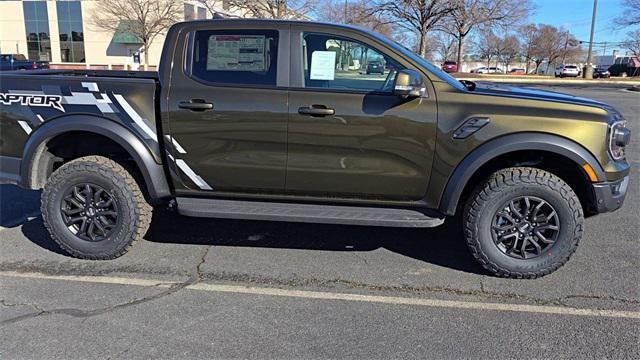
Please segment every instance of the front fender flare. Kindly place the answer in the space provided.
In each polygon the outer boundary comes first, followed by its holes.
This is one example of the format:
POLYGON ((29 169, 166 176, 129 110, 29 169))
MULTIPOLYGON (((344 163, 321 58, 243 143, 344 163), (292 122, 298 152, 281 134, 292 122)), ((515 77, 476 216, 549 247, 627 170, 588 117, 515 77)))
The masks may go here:
POLYGON ((499 156, 512 152, 526 150, 537 150, 551 152, 565 157, 572 160, 580 167, 587 162, 594 169, 599 181, 606 181, 606 176, 600 164, 590 152, 580 145, 570 140, 556 135, 540 133, 520 133, 511 135, 506 135, 483 144, 472 151, 455 169, 449 178, 441 199, 439 208, 441 212, 447 215, 454 215, 463 191, 468 182, 476 171, 489 161, 499 156))
POLYGON ((29 136, 23 152, 21 171, 22 186, 29 188, 40 188, 45 180, 38 166, 40 158, 46 151, 47 142, 59 135, 70 132, 79 131, 91 132, 108 138, 119 144, 132 158, 140 170, 145 182, 150 198, 154 202, 171 196, 171 192, 168 184, 163 166, 159 161, 159 154, 153 154, 150 148, 131 131, 113 120, 87 114, 88 115, 73 115, 60 117, 46 122, 39 127, 29 136))

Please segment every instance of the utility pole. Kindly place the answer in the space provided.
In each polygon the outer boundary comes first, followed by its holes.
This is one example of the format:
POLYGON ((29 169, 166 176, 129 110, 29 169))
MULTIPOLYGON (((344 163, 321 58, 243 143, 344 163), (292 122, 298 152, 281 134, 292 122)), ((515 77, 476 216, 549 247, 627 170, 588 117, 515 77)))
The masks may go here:
POLYGON ((594 36, 595 24, 597 9, 597 0, 594 0, 592 19, 590 36, 587 63, 583 73, 585 79, 593 79, 593 75, 592 58, 593 40, 594 36))
POLYGON ((565 34, 565 39, 563 55, 561 64, 565 64, 567 50, 569 38, 569 31, 566 31, 565 34))
POLYGON ((348 0, 345 0, 344 5, 344 23, 346 24, 350 23, 348 21, 348 14, 347 16, 348 10, 348 0))

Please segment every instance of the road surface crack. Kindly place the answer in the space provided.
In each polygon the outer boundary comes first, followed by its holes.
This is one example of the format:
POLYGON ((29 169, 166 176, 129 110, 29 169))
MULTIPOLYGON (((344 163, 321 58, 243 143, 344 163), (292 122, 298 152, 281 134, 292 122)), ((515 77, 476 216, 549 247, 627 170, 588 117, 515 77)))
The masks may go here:
POLYGON ((205 262, 211 246, 207 246, 204 250, 192 272, 192 273, 186 281, 180 283, 176 283, 172 285, 166 290, 153 295, 135 299, 122 303, 97 309, 87 310, 71 308, 43 309, 34 304, 16 304, 6 303, 3 299, 0 304, 4 306, 17 306, 21 305, 30 306, 38 311, 22 315, 0 321, 0 326, 4 325, 13 324, 29 319, 42 316, 58 314, 70 316, 78 318, 86 318, 96 316, 128 307, 134 306, 159 299, 173 294, 183 289, 188 286, 195 284, 202 280, 203 276, 201 271, 201 267, 205 262))

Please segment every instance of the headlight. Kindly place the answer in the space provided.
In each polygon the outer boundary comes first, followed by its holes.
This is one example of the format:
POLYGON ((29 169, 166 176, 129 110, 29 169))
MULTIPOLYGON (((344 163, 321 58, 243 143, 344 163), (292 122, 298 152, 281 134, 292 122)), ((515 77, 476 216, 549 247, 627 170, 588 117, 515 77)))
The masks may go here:
POLYGON ((626 126, 626 121, 617 121, 611 124, 609 128, 609 151, 614 160, 618 160, 624 158, 625 154, 625 146, 629 144, 631 138, 631 134, 630 130, 626 126))

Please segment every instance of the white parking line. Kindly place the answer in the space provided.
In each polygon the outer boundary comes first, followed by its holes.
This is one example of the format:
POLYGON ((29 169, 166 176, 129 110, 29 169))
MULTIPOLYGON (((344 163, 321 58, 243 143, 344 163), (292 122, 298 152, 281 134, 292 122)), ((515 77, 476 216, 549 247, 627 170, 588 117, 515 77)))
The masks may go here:
MULTIPOLYGON (((456 309, 479 310, 547 314, 592 317, 606 317, 630 319, 640 319, 640 312, 634 311, 608 310, 568 307, 499 303, 429 299, 419 298, 369 295, 299 290, 292 290, 272 288, 199 283, 184 287, 187 289, 201 291, 282 297, 326 300, 331 300, 402 305, 408 305, 456 309)), ((0 276, 35 279, 71 281, 101 284, 112 284, 151 287, 168 287, 178 283, 158 280, 100 276, 50 275, 35 273, 0 272, 0 276)))

